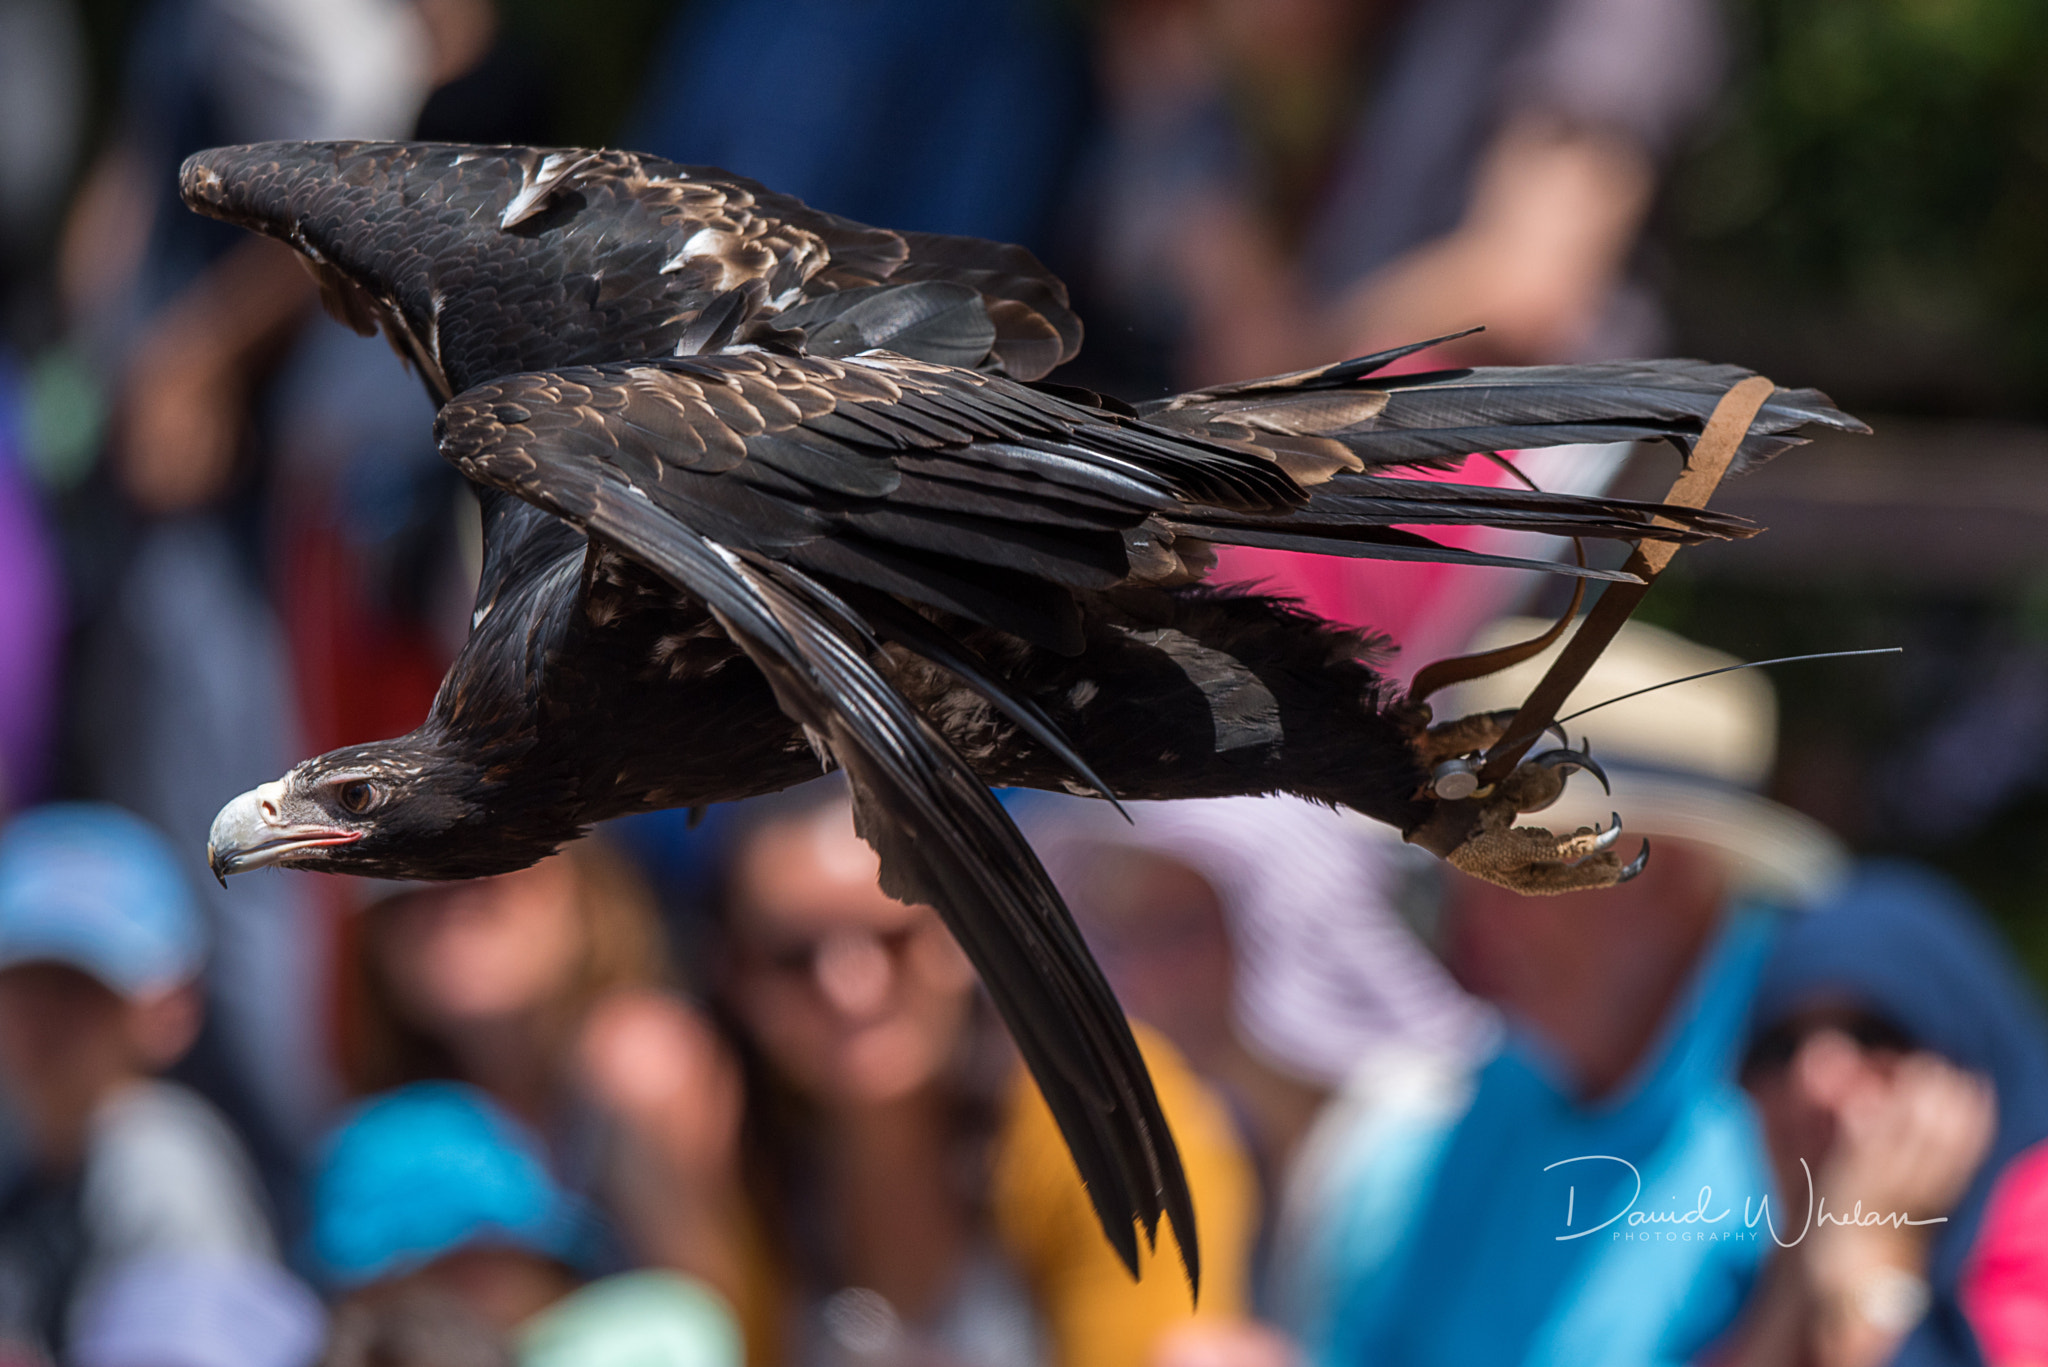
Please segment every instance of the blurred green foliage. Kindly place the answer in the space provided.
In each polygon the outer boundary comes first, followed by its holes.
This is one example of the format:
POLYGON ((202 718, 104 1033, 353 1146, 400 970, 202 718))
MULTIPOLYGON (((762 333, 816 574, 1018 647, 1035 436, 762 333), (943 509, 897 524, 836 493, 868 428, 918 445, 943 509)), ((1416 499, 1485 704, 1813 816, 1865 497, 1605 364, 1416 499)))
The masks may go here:
POLYGON ((1911 406, 2048 412, 2048 74, 2048 5, 2039 0, 1738 0, 1738 63, 1722 123, 1673 185, 1672 208, 1685 295, 1714 331, 1717 312, 1751 308, 1759 300, 1806 314, 1806 350, 1844 349, 1831 371, 1861 372, 1907 390, 1911 406))

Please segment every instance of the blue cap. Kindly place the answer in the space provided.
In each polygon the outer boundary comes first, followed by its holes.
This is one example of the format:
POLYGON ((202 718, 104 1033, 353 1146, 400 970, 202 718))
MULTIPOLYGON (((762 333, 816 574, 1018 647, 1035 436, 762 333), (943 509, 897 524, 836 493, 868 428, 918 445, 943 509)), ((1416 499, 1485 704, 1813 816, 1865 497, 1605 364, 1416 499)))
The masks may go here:
POLYGON ((311 1253, 327 1279, 342 1290, 407 1273, 461 1248, 481 1246, 520 1248, 585 1271, 598 1261, 602 1232, 588 1207, 553 1180, 536 1137, 476 1089, 456 1083, 421 1083, 382 1095, 362 1105, 329 1137, 314 1176, 311 1195, 311 1253))
POLYGON ((191 888, 167 841, 155 828, 129 812, 107 804, 79 803, 41 806, 21 814, 0 833, 0 968, 31 962, 56 962, 79 969, 126 997, 172 988, 194 977, 204 964, 207 936, 191 888))

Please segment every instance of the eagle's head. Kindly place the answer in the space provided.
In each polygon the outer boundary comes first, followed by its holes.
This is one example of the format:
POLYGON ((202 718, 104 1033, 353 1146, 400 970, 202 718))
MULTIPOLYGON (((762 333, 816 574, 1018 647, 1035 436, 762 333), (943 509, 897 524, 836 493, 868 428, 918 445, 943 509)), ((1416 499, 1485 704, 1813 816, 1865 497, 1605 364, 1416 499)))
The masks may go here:
POLYGON ((181 171, 181 196, 193 210, 278 239, 296 250, 319 281, 327 309, 365 336, 379 328, 419 372, 438 403, 479 382, 515 372, 673 353, 696 315, 718 291, 727 263, 706 245, 692 256, 689 242, 719 244, 736 235, 719 229, 759 188, 735 178, 699 185, 671 163, 626 152, 419 143, 277 142, 210 149, 188 158, 181 171))
POLYGON ((482 820, 489 776, 479 764, 401 740, 342 748, 300 763, 280 778, 237 796, 219 811, 208 834, 208 864, 218 878, 269 865, 388 878, 445 879, 481 877, 526 867, 578 832, 554 816, 527 824, 501 811, 491 821, 482 820))

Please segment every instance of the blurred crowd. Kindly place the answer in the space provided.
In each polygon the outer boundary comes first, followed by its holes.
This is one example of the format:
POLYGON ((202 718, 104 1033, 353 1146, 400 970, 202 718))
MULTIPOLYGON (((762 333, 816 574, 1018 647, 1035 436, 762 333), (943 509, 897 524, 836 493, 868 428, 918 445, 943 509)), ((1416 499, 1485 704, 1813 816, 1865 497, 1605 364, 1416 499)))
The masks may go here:
MULTIPOLYGON (((1452 874, 1365 821, 1285 797, 1132 806, 1022 793, 1009 800, 1130 1013, 1194 1189, 1204 1279, 1194 1304, 1169 1232, 1131 1280, 1104 1239, 1051 1119, 936 912, 889 900, 834 777, 736 809, 621 821, 526 871, 469 884, 352 883, 267 869, 216 887, 201 853, 218 804, 314 751, 411 729, 465 628, 479 550, 473 501, 432 449, 430 403, 396 357, 319 314, 315 286, 282 249, 182 211, 173 184, 182 157, 216 143, 307 137, 554 141, 561 66, 484 0, 148 0, 121 29, 117 80, 95 87, 84 13, 64 0, 0 0, 0 1260, 0 1367, 1296 1367, 1366 1364, 2048 1364, 2048 1018, 2008 951, 1958 889, 1910 862, 1856 858, 1814 821, 1768 799, 1778 714, 1760 673, 1722 674, 1587 716, 1612 795, 1582 776, 1544 822, 1563 830, 1621 812, 1657 854, 1624 889, 1531 901, 1452 874)), ((1670 161, 1710 110, 1725 75, 1724 18, 1712 0, 694 0, 665 20, 616 143, 741 173, 866 222, 1027 242, 1072 282, 1091 340, 1064 378, 1138 398, 1462 331, 1431 360, 1532 363, 1647 355, 1668 345, 1646 224, 1670 161)), ((1528 575, 1229 550, 1219 569, 1386 636, 1390 671, 1537 634, 1528 575)), ((1666 631, 1627 630, 1567 709, 1734 662, 1666 631)), ((1595 491, 1641 454, 1582 446, 1513 459, 1547 488, 1595 491)), ((1519 701, 1542 659, 1433 700, 1440 717, 1519 701)), ((1544 539, 1475 531, 1459 545, 1556 555, 1544 539)), ((1520 477, 1476 459, 1456 479, 1520 477)))

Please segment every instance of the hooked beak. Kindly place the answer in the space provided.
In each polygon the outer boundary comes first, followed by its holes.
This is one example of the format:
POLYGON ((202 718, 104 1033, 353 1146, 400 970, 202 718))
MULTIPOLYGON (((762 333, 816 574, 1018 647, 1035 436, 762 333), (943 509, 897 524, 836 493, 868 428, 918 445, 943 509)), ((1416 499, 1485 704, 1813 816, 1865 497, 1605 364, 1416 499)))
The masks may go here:
POLYGON ((363 838, 361 831, 284 821, 282 816, 283 780, 277 780, 242 794, 224 806, 213 821, 208 838, 208 862, 211 870, 224 886, 227 875, 282 862, 302 849, 351 844, 363 838))

